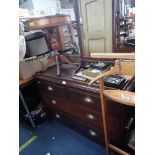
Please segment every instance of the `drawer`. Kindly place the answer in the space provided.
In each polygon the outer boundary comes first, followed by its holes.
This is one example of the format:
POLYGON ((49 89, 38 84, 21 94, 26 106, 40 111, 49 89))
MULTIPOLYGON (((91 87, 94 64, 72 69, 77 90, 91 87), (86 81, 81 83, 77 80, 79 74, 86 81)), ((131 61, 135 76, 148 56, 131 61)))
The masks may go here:
POLYGON ((84 124, 78 120, 74 119, 74 118, 64 114, 63 112, 52 110, 51 113, 51 117, 56 119, 56 120, 69 127, 77 131, 81 134, 85 136, 98 143, 103 144, 104 142, 104 135, 102 130, 99 130, 91 126, 84 124))
POLYGON ((99 94, 95 94, 91 92, 87 91, 86 92, 82 90, 78 89, 68 88, 69 96, 72 103, 75 104, 83 106, 94 111, 101 113, 101 107, 100 98, 99 94))
POLYGON ((70 116, 77 118, 75 119, 79 119, 86 123, 90 124, 95 127, 98 128, 103 129, 102 124, 102 116, 99 114, 93 111, 87 109, 80 106, 75 105, 70 103, 69 101, 60 99, 58 98, 54 98, 53 100, 53 97, 50 101, 50 105, 49 106, 53 109, 59 110, 69 115, 72 115, 70 116))
POLYGON ((67 98, 68 94, 67 96, 67 88, 65 86, 58 84, 50 83, 39 80, 37 81, 38 85, 38 88, 41 94, 45 94, 46 92, 46 96, 53 97, 51 96, 55 96, 63 98, 67 98))
MULTIPOLYGON (((49 117, 53 120, 53 118, 65 125, 77 131, 81 134, 89 138, 98 143, 103 144, 104 144, 104 131, 103 129, 99 129, 94 127, 90 125, 85 123, 82 121, 78 119, 78 121, 76 118, 69 115, 63 112, 56 109, 49 109, 48 107, 48 113, 49 117)), ((110 132, 110 139, 111 143, 117 146, 117 145, 119 146, 121 144, 120 137, 116 136, 116 133, 115 135, 110 132)))

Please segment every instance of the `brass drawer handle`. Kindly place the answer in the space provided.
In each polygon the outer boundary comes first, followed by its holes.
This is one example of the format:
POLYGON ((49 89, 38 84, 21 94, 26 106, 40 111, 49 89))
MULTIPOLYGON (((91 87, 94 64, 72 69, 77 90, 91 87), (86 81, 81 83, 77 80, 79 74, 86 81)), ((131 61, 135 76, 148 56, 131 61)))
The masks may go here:
POLYGON ((55 90, 50 86, 48 86, 48 90, 51 91, 55 90))
POLYGON ((56 113, 55 116, 57 118, 61 118, 61 116, 60 115, 56 113))
POLYGON ((89 130, 89 134, 94 137, 98 136, 97 135, 97 133, 95 131, 91 130, 89 130))
POLYGON ((55 100, 51 100, 52 104, 56 104, 57 102, 55 100))
POLYGON ((89 97, 84 97, 84 101, 88 103, 93 103, 93 100, 89 97))
POLYGON ((68 83, 66 81, 62 81, 62 84, 66 85, 68 83))
POLYGON ((92 114, 88 114, 87 117, 87 118, 91 120, 95 120, 95 118, 92 114))

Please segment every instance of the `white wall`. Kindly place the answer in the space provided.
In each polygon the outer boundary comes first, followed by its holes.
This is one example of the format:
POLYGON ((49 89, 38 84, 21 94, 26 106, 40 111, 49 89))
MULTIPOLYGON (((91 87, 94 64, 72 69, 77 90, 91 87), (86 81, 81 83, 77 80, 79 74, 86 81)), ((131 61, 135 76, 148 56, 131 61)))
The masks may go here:
POLYGON ((66 14, 70 15, 72 20, 75 20, 74 10, 72 9, 62 9, 61 7, 60 0, 29 0, 20 5, 20 8, 25 8, 29 10, 29 15, 32 16, 44 16, 49 15, 62 14, 66 14))
POLYGON ((29 0, 25 2, 20 5, 20 8, 31 10, 33 10, 34 9, 32 1, 33 0, 29 0))
POLYGON ((47 14, 55 14, 60 13, 61 9, 60 2, 59 0, 32 0, 33 2, 34 10, 41 10, 45 12, 47 14))

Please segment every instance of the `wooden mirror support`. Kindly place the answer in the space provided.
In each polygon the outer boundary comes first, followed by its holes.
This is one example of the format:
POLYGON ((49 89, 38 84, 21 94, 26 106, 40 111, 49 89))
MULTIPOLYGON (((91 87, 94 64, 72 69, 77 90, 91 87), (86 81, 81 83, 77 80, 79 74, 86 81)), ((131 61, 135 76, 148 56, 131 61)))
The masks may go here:
POLYGON ((109 137, 107 125, 107 114, 106 105, 106 101, 105 97, 109 98, 109 99, 114 101, 118 103, 119 104, 123 104, 127 106, 135 106, 135 93, 127 91, 119 90, 104 90, 104 82, 103 77, 107 76, 111 74, 122 74, 128 77, 130 76, 134 76, 134 61, 120 61, 115 63, 114 68, 113 66, 110 70, 99 75, 90 81, 89 85, 93 83, 98 80, 99 80, 99 86, 101 103, 103 126, 104 130, 104 134, 106 150, 106 155, 109 155, 110 153, 110 149, 122 155, 129 155, 128 153, 113 145, 109 143, 109 137), (130 69, 131 67, 131 71, 130 69))

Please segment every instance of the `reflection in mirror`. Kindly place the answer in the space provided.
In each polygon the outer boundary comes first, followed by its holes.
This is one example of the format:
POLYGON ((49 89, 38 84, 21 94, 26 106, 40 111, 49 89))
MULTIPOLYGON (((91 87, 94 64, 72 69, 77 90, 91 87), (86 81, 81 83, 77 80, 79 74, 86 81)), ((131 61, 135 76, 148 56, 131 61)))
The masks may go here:
POLYGON ((80 29, 79 35, 80 35, 79 39, 80 44, 81 48, 81 53, 82 53, 84 57, 88 57, 97 53, 101 54, 106 53, 131 53, 135 52, 134 45, 134 34, 135 12, 134 14, 135 1, 133 0, 79 0, 75 0, 76 5, 75 10, 76 15, 78 23, 78 25, 80 29))
POLYGON ((38 31, 41 31, 45 33, 46 37, 46 41, 50 50, 53 51, 57 50, 68 56, 68 55, 75 56, 80 55, 79 44, 79 42, 77 32, 77 23, 75 18, 74 7, 74 0, 57 0, 47 1, 43 3, 43 1, 34 1, 28 6, 23 0, 19 0, 20 3, 19 8, 20 6, 19 20, 23 23, 25 28, 24 33, 24 35, 32 35, 38 31))
MULTIPOLYGON (((130 52, 135 52, 135 18, 135 0, 119 0, 119 2, 117 8, 116 26, 116 35, 114 41, 115 44, 116 42, 116 46, 114 48, 114 52, 126 52, 132 53, 130 52)), ((116 5, 115 8, 113 9, 116 9, 116 5)))

